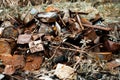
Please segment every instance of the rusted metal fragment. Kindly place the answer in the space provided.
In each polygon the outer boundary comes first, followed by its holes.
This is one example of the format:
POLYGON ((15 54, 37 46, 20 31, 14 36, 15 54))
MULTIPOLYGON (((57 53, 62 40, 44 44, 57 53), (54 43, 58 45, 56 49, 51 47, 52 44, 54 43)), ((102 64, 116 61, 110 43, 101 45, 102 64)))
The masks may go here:
POLYGON ((35 56, 31 55, 26 58, 26 63, 24 68, 22 69, 25 70, 32 71, 40 69, 41 65, 43 61, 43 58, 40 56, 35 56))
POLYGON ((38 51, 43 51, 44 49, 43 45, 41 40, 37 40, 39 41, 33 41, 29 42, 29 46, 31 53, 40 52, 38 51))
POLYGON ((23 55, 13 55, 12 60, 12 64, 16 69, 23 68, 25 64, 25 60, 23 55))
POLYGON ((8 42, 2 39, 0 39, 0 55, 3 54, 11 54, 11 48, 8 42))
POLYGON ((11 65, 15 67, 15 69, 19 69, 24 67, 25 63, 24 56, 22 55, 12 55, 14 56, 7 54, 9 55, 1 55, 0 58, 2 61, 4 65, 11 65))
POLYGON ((61 79, 74 79, 72 80, 76 79, 76 74, 74 72, 76 71, 74 69, 70 67, 59 63, 57 66, 54 74, 61 79))
POLYGON ((18 38, 17 43, 20 44, 26 44, 30 42, 31 40, 31 34, 21 34, 23 35, 19 35, 18 38))

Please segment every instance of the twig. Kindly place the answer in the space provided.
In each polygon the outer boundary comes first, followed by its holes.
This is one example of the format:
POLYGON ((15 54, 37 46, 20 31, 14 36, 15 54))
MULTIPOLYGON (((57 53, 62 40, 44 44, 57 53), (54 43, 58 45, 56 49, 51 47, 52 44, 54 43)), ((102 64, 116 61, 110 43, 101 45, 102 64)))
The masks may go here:
POLYGON ((78 13, 79 14, 88 15, 90 13, 80 12, 74 12, 70 10, 69 9, 70 14, 74 14, 78 13))
POLYGON ((84 30, 84 28, 81 22, 81 20, 78 14, 79 13, 76 13, 76 17, 81 29, 84 30))
POLYGON ((80 62, 81 60, 80 56, 79 59, 75 64, 73 67, 75 69, 80 62))
POLYGON ((60 15, 59 13, 58 16, 64 26, 66 26, 65 22, 63 20, 60 15))
POLYGON ((74 45, 67 42, 64 42, 62 43, 73 47, 80 50, 80 48, 79 47, 74 45))
POLYGON ((107 26, 107 28, 95 25, 86 24, 82 24, 83 26, 93 28, 104 30, 108 31, 112 30, 112 28, 108 28, 107 26))
POLYGON ((57 50, 60 46, 56 47, 56 48, 53 54, 48 60, 49 61, 53 59, 56 54, 57 50))
MULTIPOLYGON (((62 47, 58 47, 58 49, 67 50, 78 52, 86 53, 87 52, 82 50, 76 49, 74 49, 62 47)), ((56 46, 52 46, 50 47, 56 48, 56 46)))
POLYGON ((98 43, 100 44, 96 44, 96 45, 92 47, 87 50, 88 51, 96 47, 101 45, 103 43, 98 43))

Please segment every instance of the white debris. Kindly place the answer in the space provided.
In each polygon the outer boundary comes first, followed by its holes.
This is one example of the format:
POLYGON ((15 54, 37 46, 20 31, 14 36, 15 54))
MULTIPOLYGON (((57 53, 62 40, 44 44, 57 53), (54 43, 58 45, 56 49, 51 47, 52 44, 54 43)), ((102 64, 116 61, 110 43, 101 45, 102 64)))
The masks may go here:
POLYGON ((39 11, 38 10, 34 8, 32 8, 30 12, 30 14, 34 15, 35 14, 39 11))
POLYGON ((120 59, 116 59, 115 61, 119 63, 120 63, 120 59))
POLYGON ((38 14, 38 17, 42 18, 40 17, 45 18, 50 18, 56 16, 56 12, 48 12, 46 13, 42 13, 38 14))
POLYGON ((0 35, 2 35, 2 33, 4 29, 5 28, 0 27, 0 35))
POLYGON ((40 80, 54 80, 52 79, 48 76, 42 76, 44 77, 39 77, 40 80))
POLYGON ((74 69, 70 67, 59 63, 57 66, 54 74, 61 79, 69 79, 76 80, 76 76, 75 71, 74 69))
POLYGON ((44 48, 42 44, 41 45, 42 41, 40 40, 36 41, 33 41, 29 42, 29 46, 31 53, 42 51, 44 50, 44 48))
POLYGON ((5 76, 6 75, 0 74, 0 80, 4 78, 5 76))
POLYGON ((0 10, 0 13, 4 12, 2 11, 4 10, 0 10))
POLYGON ((59 36, 61 33, 61 29, 60 25, 56 22, 55 21, 55 25, 57 29, 58 33, 59 36))

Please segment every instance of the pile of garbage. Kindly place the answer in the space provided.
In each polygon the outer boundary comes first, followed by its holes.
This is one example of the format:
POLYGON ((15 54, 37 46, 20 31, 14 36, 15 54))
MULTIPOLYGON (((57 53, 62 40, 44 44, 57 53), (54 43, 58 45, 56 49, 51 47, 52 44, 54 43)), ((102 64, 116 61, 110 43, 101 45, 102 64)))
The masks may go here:
POLYGON ((56 8, 52 6, 48 6, 45 10, 44 12, 38 12, 37 13, 35 9, 33 9, 25 16, 23 20, 19 18, 13 17, 9 15, 9 19, 0 22, 0 72, 3 74, 0 74, 0 79, 2 80, 7 79, 24 80, 22 79, 47 80, 60 80, 58 79, 65 80, 97 80, 99 79, 104 80, 111 79, 115 80, 116 79, 120 79, 120 56, 119 58, 120 52, 120 22, 114 23, 112 23, 105 25, 101 22, 104 22, 104 17, 102 17, 98 12, 94 18, 88 19, 85 17, 80 16, 82 15, 87 16, 89 13, 77 11, 67 10, 63 11, 56 8))

